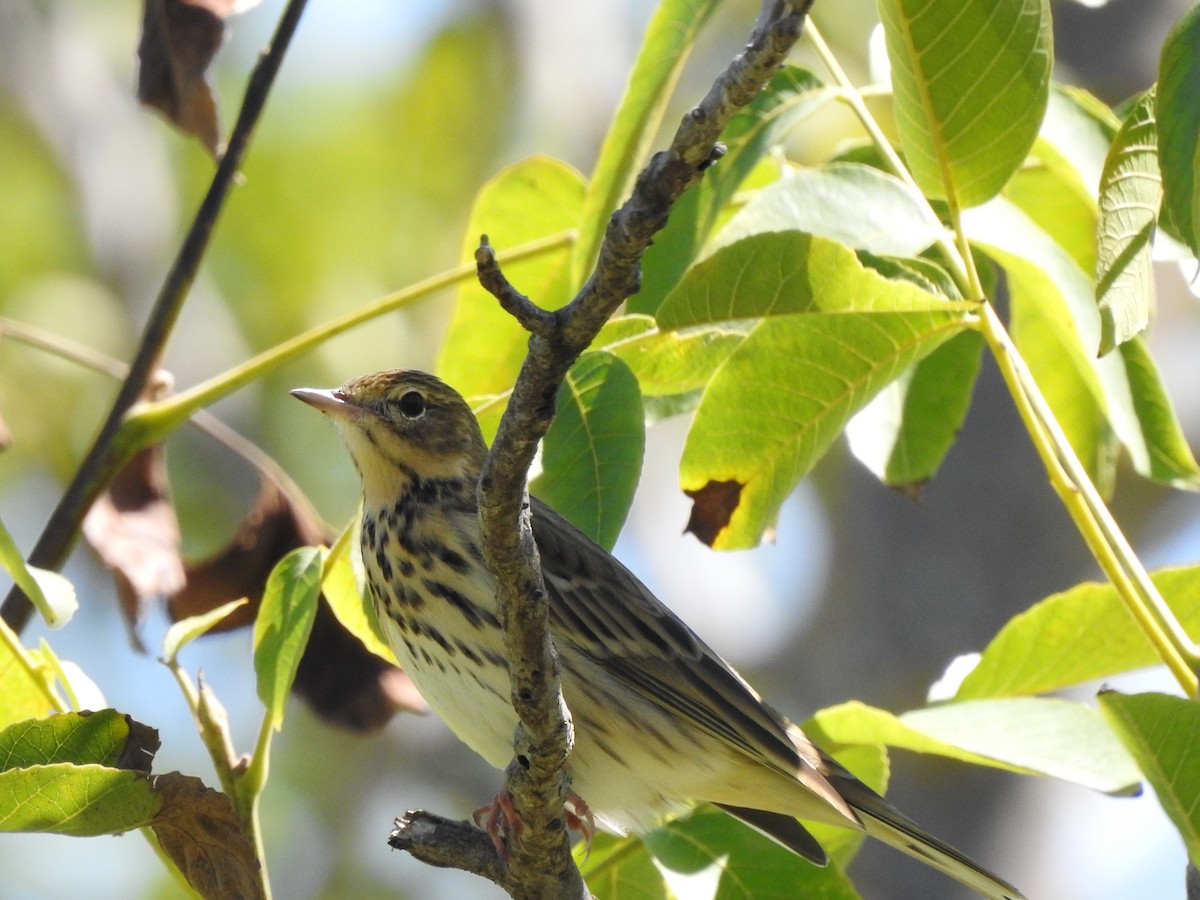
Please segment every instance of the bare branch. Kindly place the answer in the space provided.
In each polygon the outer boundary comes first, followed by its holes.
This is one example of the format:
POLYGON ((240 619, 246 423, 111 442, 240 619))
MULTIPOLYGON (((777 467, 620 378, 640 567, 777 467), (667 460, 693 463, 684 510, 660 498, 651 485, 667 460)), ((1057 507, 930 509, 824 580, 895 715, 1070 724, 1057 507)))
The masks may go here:
POLYGON ((594 271, 571 304, 554 314, 537 309, 502 276, 485 237, 476 255, 480 281, 532 335, 529 350, 482 475, 479 490, 485 556, 495 576, 510 657, 513 703, 520 719, 516 740, 516 758, 507 773, 507 787, 525 827, 514 843, 506 888, 516 897, 581 897, 587 893, 571 860, 562 812, 570 784, 564 770, 572 742, 571 718, 561 695, 557 658, 547 632, 548 606, 537 548, 531 533, 525 480, 537 446, 553 420, 557 392, 568 370, 619 305, 639 290, 642 257, 679 196, 725 153, 717 138, 734 114, 757 94, 783 62, 798 37, 812 0, 795 3, 777 2, 761 20, 744 51, 720 75, 700 104, 685 116, 668 150, 656 153, 637 179, 632 195, 610 220, 594 271))
POLYGON ((511 315, 531 334, 550 336, 555 326, 555 315, 537 306, 512 286, 501 270, 486 233, 480 237, 480 244, 475 253, 478 280, 482 286, 498 300, 503 309, 511 315))

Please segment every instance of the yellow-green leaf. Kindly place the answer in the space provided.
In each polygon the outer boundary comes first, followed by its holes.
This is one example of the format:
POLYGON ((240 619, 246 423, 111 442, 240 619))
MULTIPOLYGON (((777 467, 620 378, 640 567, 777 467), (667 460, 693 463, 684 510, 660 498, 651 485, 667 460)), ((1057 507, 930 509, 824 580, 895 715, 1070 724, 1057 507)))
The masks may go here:
POLYGON ((942 199, 953 198, 964 208, 984 202, 1000 191, 1025 158, 1033 144, 1046 107, 1052 64, 1051 20, 1048 0, 877 0, 891 66, 896 118, 902 145, 915 179, 927 196, 942 199))
POLYGON ((637 378, 619 358, 601 351, 584 354, 568 373, 558 395, 556 418, 542 445, 542 472, 529 489, 604 547, 612 548, 628 513, 640 475, 645 445, 645 426, 637 378))
POLYGON ((285 704, 315 618, 325 556, 327 552, 324 548, 300 547, 290 552, 276 565, 268 579, 254 628, 254 663, 259 698, 267 708, 267 714, 276 730, 281 729, 285 704))
MULTIPOLYGON (((538 156, 512 165, 500 172, 479 191, 464 234, 463 260, 471 261, 484 233, 497 251, 560 233, 577 226, 584 187, 581 175, 563 162, 538 156)), ((499 305, 496 299, 472 279, 460 289, 453 318, 440 348, 437 365, 438 374, 465 396, 497 394, 510 388, 525 356, 528 333, 499 305)), ((557 309, 570 299, 567 270, 570 247, 563 248, 505 266, 504 271, 510 283, 543 309, 557 309)))
POLYGON ((1138 762, 1163 808, 1179 832, 1193 866, 1200 865, 1200 755, 1196 752, 1200 744, 1200 706, 1193 700, 1153 693, 1127 695, 1107 690, 1100 695, 1101 709, 1138 762))

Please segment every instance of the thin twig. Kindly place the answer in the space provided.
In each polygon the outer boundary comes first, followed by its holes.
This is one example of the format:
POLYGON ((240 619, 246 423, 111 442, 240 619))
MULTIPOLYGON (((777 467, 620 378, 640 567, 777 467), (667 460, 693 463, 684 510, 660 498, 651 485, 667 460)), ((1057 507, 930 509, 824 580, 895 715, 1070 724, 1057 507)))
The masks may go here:
MULTIPOLYGON (((517 898, 587 896, 571 858, 562 814, 570 783, 563 771, 572 740, 570 717, 562 698, 556 657, 547 632, 547 595, 530 527, 526 477, 538 443, 553 420, 556 394, 568 370, 616 309, 639 289, 642 258, 654 234, 664 226, 674 202, 725 152, 717 139, 732 117, 752 100, 783 63, 799 34, 811 1, 794 3, 777 2, 756 28, 748 45, 717 79, 700 104, 685 116, 668 149, 655 154, 637 179, 631 196, 610 220, 593 273, 573 301, 550 318, 530 315, 506 280, 495 294, 507 309, 515 303, 521 323, 532 322, 530 348, 482 474, 479 490, 485 558, 496 577, 509 654, 513 704, 520 719, 516 740, 516 758, 507 770, 506 784, 524 827, 515 845, 505 888, 517 898)), ((486 238, 479 253, 481 283, 490 290, 499 284, 486 238)))
MULTIPOLYGON (((165 279, 144 328, 129 373, 84 460, 51 515, 28 559, 31 564, 44 568, 60 569, 77 538, 84 515, 126 461, 115 443, 124 415, 142 398, 161 365, 166 346, 196 274, 228 192, 233 182, 307 0, 288 0, 270 45, 261 55, 249 79, 243 104, 228 144, 205 197, 165 279)), ((21 590, 13 587, 0 610, 3 620, 18 633, 24 629, 34 609, 21 590)))
POLYGON ((474 254, 477 278, 482 286, 498 300, 503 309, 515 318, 529 333, 545 336, 551 335, 555 326, 556 315, 537 306, 526 296, 513 287, 501 270, 487 236, 482 234, 479 246, 474 254))

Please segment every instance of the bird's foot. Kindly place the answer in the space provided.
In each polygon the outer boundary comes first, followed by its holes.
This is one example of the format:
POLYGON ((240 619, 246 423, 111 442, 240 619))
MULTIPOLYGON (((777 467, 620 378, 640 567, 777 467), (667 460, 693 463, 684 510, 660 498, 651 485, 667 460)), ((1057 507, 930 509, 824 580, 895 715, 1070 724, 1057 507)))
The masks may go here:
POLYGON ((513 804, 511 794, 506 788, 496 794, 492 802, 480 807, 473 812, 473 819, 477 825, 484 829, 490 838, 501 860, 507 864, 511 856, 507 843, 509 835, 517 836, 523 828, 523 824, 513 804))
POLYGON ((571 792, 566 800, 565 809, 567 825, 568 829, 578 832, 581 836, 584 843, 585 853, 585 858, 590 854, 593 837, 596 831, 595 819, 588 805, 578 794, 571 792))
MULTIPOLYGON (((508 844, 509 837, 519 835, 524 826, 513 803, 511 793, 506 789, 496 794, 492 802, 476 809, 472 815, 475 824, 484 829, 491 840, 501 860, 507 863, 511 856, 508 844)), ((586 854, 590 854, 593 837, 596 832, 595 818, 587 804, 578 794, 572 792, 567 798, 564 810, 568 829, 579 833, 583 840, 586 854)))

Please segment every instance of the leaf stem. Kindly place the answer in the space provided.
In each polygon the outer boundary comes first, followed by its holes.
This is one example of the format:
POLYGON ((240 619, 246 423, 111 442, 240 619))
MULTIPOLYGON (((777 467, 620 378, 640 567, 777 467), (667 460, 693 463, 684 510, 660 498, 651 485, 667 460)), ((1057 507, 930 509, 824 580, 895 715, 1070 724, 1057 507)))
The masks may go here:
MULTIPOLYGON (((162 438, 194 413, 262 376, 272 369, 310 351, 329 339, 382 315, 396 310, 475 277, 476 265, 472 262, 460 265, 391 293, 337 318, 287 340, 189 389, 158 401, 144 402, 130 412, 126 422, 135 449, 162 438)), ((576 237, 574 231, 567 231, 511 248, 496 255, 505 262, 515 262, 553 251, 572 244, 576 237)))
POLYGON ((1049 480, 1099 564, 1132 615, 1188 697, 1197 697, 1200 653, 1146 572, 1087 474, 1024 361, 990 302, 981 309, 980 329, 991 350, 1034 445, 1047 470, 1049 480))

